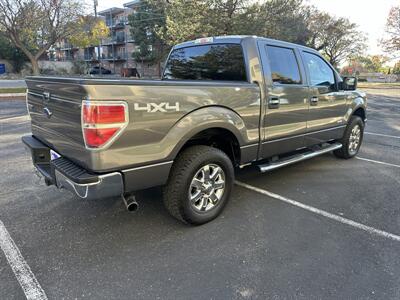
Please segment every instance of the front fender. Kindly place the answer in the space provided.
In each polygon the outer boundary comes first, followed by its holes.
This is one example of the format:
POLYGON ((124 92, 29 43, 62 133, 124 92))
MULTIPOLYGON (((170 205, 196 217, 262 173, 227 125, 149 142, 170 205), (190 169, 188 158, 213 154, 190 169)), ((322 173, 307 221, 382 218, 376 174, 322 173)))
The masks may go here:
POLYGON ((345 121, 347 122, 357 109, 362 108, 365 112, 366 114, 367 105, 367 101, 366 94, 362 92, 358 91, 354 91, 347 96, 348 102, 348 108, 345 117, 345 121))

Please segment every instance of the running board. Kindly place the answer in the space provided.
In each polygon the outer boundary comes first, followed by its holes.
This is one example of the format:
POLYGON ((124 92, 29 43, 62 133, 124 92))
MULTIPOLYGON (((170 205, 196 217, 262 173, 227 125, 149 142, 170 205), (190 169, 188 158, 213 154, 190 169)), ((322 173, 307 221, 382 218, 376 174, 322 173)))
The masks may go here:
POLYGON ((318 150, 312 150, 309 152, 304 153, 292 156, 292 157, 279 161, 267 163, 266 164, 258 165, 259 168, 261 172, 265 172, 280 168, 285 166, 305 160, 310 159, 317 156, 342 148, 342 144, 338 143, 333 143, 328 146, 318 150))

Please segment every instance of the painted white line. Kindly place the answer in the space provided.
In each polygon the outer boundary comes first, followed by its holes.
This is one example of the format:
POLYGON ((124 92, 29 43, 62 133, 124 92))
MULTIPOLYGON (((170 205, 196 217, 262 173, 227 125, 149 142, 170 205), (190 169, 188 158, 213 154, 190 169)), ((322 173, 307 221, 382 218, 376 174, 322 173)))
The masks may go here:
POLYGON ((392 138, 399 139, 400 139, 400 136, 396 136, 383 134, 368 132, 364 132, 364 134, 373 135, 379 136, 392 138))
POLYGON ((376 235, 396 241, 400 243, 400 236, 377 229, 351 220, 328 212, 290 199, 268 191, 266 190, 255 187, 242 182, 236 181, 236 185, 240 186, 247 189, 254 191, 267 196, 284 202, 325 217, 344 224, 360 229, 374 235, 376 235))
POLYGON ((24 292, 27 299, 38 300, 46 300, 47 297, 36 278, 32 272, 29 266, 24 259, 15 243, 8 232, 3 223, 0 220, 0 246, 6 257, 8 262, 12 269, 18 281, 24 292))
POLYGON ((20 121, 29 121, 30 119, 29 115, 24 115, 22 116, 17 116, 13 117, 1 118, 0 119, 1 122, 6 121, 11 121, 15 120, 20 121))
POLYGON ((357 159, 370 162, 380 164, 389 166, 394 167, 400 168, 400 165, 393 164, 385 162, 375 160, 359 157, 354 157, 357 159))

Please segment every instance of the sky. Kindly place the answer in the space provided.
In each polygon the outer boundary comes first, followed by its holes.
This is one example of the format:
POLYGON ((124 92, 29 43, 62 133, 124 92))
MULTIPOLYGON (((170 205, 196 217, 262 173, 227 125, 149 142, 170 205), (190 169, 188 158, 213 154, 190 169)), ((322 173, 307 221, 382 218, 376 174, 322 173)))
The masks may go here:
MULTIPOLYGON (((305 0, 310 4, 314 5, 321 10, 326 11, 338 17, 346 17, 350 19, 350 21, 359 25, 359 29, 367 34, 368 40, 368 54, 382 54, 382 49, 380 49, 378 40, 384 35, 384 30, 388 14, 391 7, 398 5, 400 5, 400 0, 305 0)), ((99 4, 99 10, 103 10, 113 6, 122 7, 123 3, 129 2, 129 0, 98 0, 99 4)), ((92 0, 86 0, 89 2, 92 0)))
POLYGON ((346 17, 350 19, 350 21, 358 25, 360 30, 367 34, 368 40, 368 54, 383 54, 382 50, 379 46, 379 40, 384 36, 386 21, 391 7, 400 5, 400 0, 333 0, 335 1, 327 0, 308 0, 308 3, 316 6, 321 10, 326 11, 338 17, 346 17))

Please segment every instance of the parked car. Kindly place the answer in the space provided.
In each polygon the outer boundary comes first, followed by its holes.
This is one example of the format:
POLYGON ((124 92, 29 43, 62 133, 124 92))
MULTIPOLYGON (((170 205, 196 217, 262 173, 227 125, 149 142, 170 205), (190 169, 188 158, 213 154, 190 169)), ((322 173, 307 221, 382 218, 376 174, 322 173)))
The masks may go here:
POLYGON ((164 203, 171 215, 185 223, 202 224, 217 217, 229 200, 234 182, 235 170, 252 164, 264 172, 332 151, 338 157, 346 159, 354 157, 361 146, 366 118, 366 95, 356 89, 356 77, 341 78, 332 66, 315 50, 295 44, 259 37, 231 36, 200 39, 176 45, 169 54, 162 80, 128 80, 31 77, 27 79, 28 91, 27 102, 32 124, 32 135, 23 137, 23 141, 31 151, 34 165, 45 178, 47 184, 70 190, 80 198, 121 197, 129 211, 138 208, 134 196, 136 191, 156 186, 164 186, 164 203))
POLYGON ((103 74, 112 74, 111 70, 109 70, 103 67, 100 68, 99 66, 94 66, 90 71, 89 73, 92 75, 103 74))

